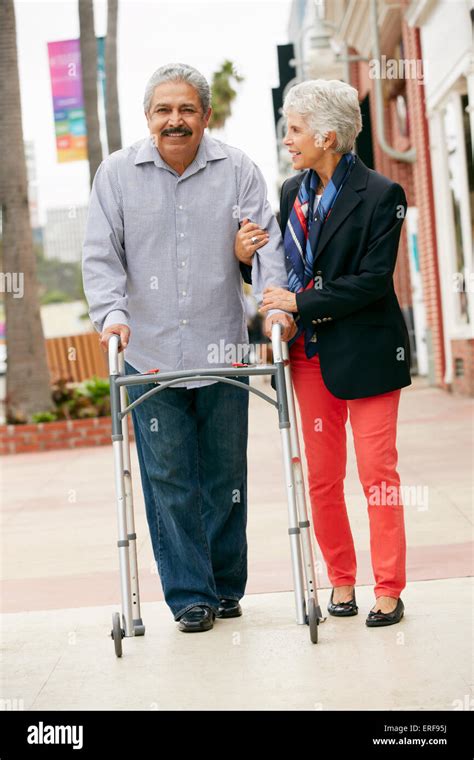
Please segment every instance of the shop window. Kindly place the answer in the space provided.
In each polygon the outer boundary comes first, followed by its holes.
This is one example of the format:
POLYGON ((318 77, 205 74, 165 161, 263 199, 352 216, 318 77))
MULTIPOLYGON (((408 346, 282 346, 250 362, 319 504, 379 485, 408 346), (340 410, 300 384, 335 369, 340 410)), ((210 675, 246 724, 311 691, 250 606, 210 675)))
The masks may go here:
POLYGON ((464 375, 464 362, 462 358, 456 357, 455 360, 455 377, 463 377, 464 375))
POLYGON ((446 104, 443 116, 447 152, 448 180, 451 198, 452 218, 454 229, 455 248, 453 265, 456 273, 457 286, 455 291, 457 318, 458 323, 466 325, 470 323, 470 299, 474 294, 470 294, 470 283, 472 268, 472 258, 474 185, 473 168, 469 114, 466 110, 467 96, 455 91, 446 104))

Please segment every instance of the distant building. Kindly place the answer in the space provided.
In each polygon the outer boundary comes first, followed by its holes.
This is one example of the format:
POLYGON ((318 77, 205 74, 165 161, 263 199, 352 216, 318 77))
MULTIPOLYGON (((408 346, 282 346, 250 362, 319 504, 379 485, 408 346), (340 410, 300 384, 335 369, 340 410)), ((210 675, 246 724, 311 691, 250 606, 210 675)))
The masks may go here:
POLYGON ((81 261, 83 238, 84 238, 87 212, 87 206, 72 206, 64 208, 46 209, 46 224, 44 232, 44 242, 45 258, 50 259, 57 259, 63 262, 77 262, 81 261))

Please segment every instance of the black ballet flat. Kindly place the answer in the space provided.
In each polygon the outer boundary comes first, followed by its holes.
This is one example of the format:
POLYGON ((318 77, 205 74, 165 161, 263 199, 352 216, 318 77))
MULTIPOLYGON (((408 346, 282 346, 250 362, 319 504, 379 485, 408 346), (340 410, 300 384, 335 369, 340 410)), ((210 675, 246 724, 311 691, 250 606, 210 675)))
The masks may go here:
POLYGON ((358 607, 356 603, 355 592, 355 588, 353 594, 353 598, 348 602, 344 602, 334 603, 333 600, 334 587, 331 593, 331 597, 327 607, 329 613, 334 616, 339 616, 344 617, 349 616, 353 616, 358 614, 358 607))
POLYGON ((394 611, 390 613, 384 613, 380 611, 369 611, 365 624, 369 627, 376 627, 392 625, 400 622, 404 614, 404 605, 400 597, 398 598, 397 605, 394 611))

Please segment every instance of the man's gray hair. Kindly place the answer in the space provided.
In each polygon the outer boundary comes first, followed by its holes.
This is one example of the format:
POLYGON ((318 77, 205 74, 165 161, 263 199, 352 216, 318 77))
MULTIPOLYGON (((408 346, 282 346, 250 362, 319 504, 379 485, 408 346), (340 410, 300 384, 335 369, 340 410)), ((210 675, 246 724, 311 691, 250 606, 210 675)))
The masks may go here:
POLYGON ((292 87, 286 95, 283 106, 283 112, 286 117, 289 111, 296 112, 302 116, 320 145, 329 131, 335 131, 337 136, 337 143, 331 150, 335 153, 346 153, 352 150, 357 136, 362 131, 362 119, 357 90, 348 84, 339 80, 331 80, 318 79, 303 82, 292 87))
POLYGON ((143 104, 145 112, 149 111, 155 87, 162 83, 170 81, 180 81, 185 82, 194 87, 198 94, 204 114, 206 114, 210 106, 211 96, 210 88, 208 83, 204 76, 196 69, 186 64, 178 63, 171 63, 162 66, 153 73, 146 85, 143 104))

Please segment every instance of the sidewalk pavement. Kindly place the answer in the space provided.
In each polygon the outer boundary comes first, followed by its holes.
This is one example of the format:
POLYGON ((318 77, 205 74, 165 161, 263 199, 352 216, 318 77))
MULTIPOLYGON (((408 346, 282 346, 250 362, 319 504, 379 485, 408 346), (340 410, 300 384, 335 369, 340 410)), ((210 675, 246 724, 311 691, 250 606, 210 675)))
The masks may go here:
MULTIPOLYGON (((123 639, 123 659, 116 660, 110 635, 112 612, 120 610, 112 448, 107 447, 3 457, 2 540, 2 572, 3 706, 37 710, 90 709, 288 709, 303 710, 354 709, 474 709, 472 667, 472 499, 473 404, 470 399, 453 397, 418 380, 402 391, 398 434, 399 470, 404 491, 408 551, 407 586, 403 593, 405 616, 400 624, 382 629, 366 629, 365 618, 374 601, 366 503, 358 478, 349 423, 346 499, 358 557, 357 597, 359 616, 345 619, 328 616, 319 629, 319 644, 311 645, 307 626, 296 625, 278 423, 275 409, 252 395, 249 449, 249 579, 241 618, 217 621, 212 632, 189 636, 180 633, 162 597, 146 523, 135 449, 132 453, 142 615, 146 630, 145 637, 123 639)), ((320 604, 325 615, 330 585, 316 544, 320 604)), ((260 378, 252 380, 272 393, 269 383, 260 378)))

